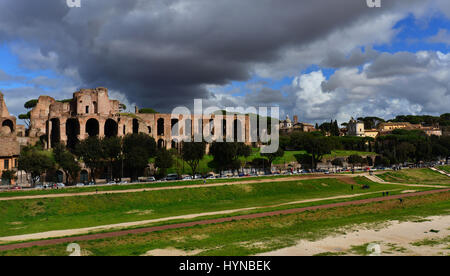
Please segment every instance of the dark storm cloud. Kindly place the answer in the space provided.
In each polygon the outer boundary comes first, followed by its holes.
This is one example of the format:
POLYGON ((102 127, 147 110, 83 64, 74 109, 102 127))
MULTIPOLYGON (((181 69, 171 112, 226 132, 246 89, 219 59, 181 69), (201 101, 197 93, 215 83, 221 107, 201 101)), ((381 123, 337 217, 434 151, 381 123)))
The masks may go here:
MULTIPOLYGON (((58 69, 76 68, 84 87, 105 86, 126 94, 130 100, 142 106, 151 106, 163 111, 169 111, 173 106, 192 102, 192 98, 208 98, 212 96, 204 87, 209 84, 222 85, 234 81, 244 81, 251 77, 252 67, 255 63, 270 63, 277 60, 284 49, 299 47, 330 33, 334 30, 350 24, 359 19, 376 15, 363 0, 348 0, 334 1, 322 0, 286 1, 264 0, 225 0, 221 1, 199 0, 142 1, 136 0, 82 0, 82 8, 70 9, 65 5, 65 0, 42 0, 38 1, 20 0, 3 0, 0 4, 0 42, 21 41, 39 49, 43 57, 54 57, 58 69)), ((355 53, 348 62, 352 64, 364 58, 362 53, 355 53)), ((381 12, 394 6, 393 1, 384 1, 381 12)), ((336 65, 344 61, 328 59, 336 65)))

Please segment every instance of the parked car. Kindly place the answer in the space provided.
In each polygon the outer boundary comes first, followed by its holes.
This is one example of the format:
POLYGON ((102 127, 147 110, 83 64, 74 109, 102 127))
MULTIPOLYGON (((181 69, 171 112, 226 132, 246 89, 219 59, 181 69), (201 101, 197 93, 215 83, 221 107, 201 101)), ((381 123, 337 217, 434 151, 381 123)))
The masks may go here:
POLYGON ((188 175, 184 176, 182 178, 183 181, 189 180, 192 180, 192 176, 188 175))
POLYGON ((65 188, 65 184, 61 183, 57 183, 56 186, 58 188, 65 188))
POLYGON ((18 186, 17 186, 10 187, 10 190, 22 190, 22 187, 18 186))
POLYGON ((155 182, 156 180, 156 178, 154 177, 148 177, 147 180, 147 182, 155 182))
POLYGON ((164 178, 168 181, 171 181, 178 180, 178 178, 179 178, 177 174, 168 174, 166 178, 164 178))
POLYGON ((76 187, 83 187, 86 185, 83 183, 78 183, 77 182, 76 187))

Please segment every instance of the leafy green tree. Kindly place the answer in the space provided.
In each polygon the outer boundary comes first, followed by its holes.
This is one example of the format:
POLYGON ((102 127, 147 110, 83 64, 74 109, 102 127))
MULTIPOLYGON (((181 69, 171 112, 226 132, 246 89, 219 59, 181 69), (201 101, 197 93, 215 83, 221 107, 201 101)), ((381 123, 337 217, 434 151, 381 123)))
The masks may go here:
POLYGON ((348 163, 352 165, 352 169, 353 171, 356 164, 360 164, 364 163, 364 159, 359 155, 355 155, 357 154, 353 155, 350 155, 347 160, 348 163))
POLYGON ((86 167, 90 168, 91 172, 91 181, 96 182, 96 177, 101 169, 103 168, 103 153, 101 140, 97 136, 93 136, 86 139, 77 144, 75 150, 76 155, 85 163, 86 167))
POLYGON ((75 182, 81 170, 81 168, 77 160, 76 160, 74 155, 66 149, 64 145, 60 144, 58 144, 54 147, 53 152, 53 157, 58 167, 64 171, 67 177, 68 184, 73 183, 71 184, 75 184, 75 182))
POLYGON ((139 108, 139 113, 146 114, 157 114, 158 112, 151 108, 141 108, 140 110, 139 108))
POLYGON ((186 142, 182 142, 181 156, 184 161, 191 167, 192 173, 195 177, 200 162, 204 157, 206 153, 206 143, 204 142, 186 142))
POLYGON ((24 171, 31 176, 31 183, 33 187, 39 179, 42 174, 48 170, 54 167, 55 163, 50 154, 46 151, 39 149, 39 147, 27 147, 22 150, 18 160, 18 169, 24 171))
POLYGON ((12 170, 6 170, 2 172, 2 178, 1 176, 2 181, 2 185, 11 185, 12 181, 17 180, 16 171, 12 170))
POLYGON ((278 158, 280 158, 284 156, 284 150, 280 148, 275 152, 273 153, 261 153, 261 156, 266 157, 268 160, 269 164, 269 168, 273 167, 272 166, 273 161, 278 158))
POLYGON ((416 149, 414 145, 408 142, 401 142, 396 148, 396 156, 398 160, 398 161, 402 163, 411 160, 409 159, 413 159, 416 151, 416 149))
POLYGON ((159 177, 163 177, 167 176, 167 170, 171 167, 173 166, 174 161, 173 154, 168 150, 164 148, 162 148, 157 151, 155 161, 155 166, 160 169, 159 170, 159 177))
POLYGON ((343 161, 345 161, 341 158, 336 158, 332 160, 331 163, 335 168, 335 172, 337 169, 337 167, 343 167, 343 161))
POLYGON ((137 180, 139 172, 143 170, 147 167, 149 163, 149 159, 155 156, 156 152, 156 144, 155 139, 143 133, 136 134, 129 134, 123 138, 123 147, 124 161, 129 168, 131 169, 132 173, 132 180, 137 180))
MULTIPOLYGON (((222 142, 213 142, 211 145, 209 154, 213 156, 213 161, 211 164, 212 166, 222 173, 225 170, 237 170, 241 167, 241 163, 239 157, 247 155, 249 152, 248 146, 243 143, 231 142, 230 143, 226 142, 220 143, 222 142)), ((250 150, 251 153, 251 147, 250 150)))
POLYGON ((101 140, 103 154, 102 154, 105 160, 107 161, 108 165, 108 171, 109 179, 112 180, 113 178, 113 172, 114 164, 116 163, 123 158, 122 151, 122 138, 118 137, 106 137, 101 140))
POLYGON ((24 104, 24 108, 28 109, 32 109, 33 108, 37 105, 38 101, 38 99, 33 99, 28 101, 24 104))

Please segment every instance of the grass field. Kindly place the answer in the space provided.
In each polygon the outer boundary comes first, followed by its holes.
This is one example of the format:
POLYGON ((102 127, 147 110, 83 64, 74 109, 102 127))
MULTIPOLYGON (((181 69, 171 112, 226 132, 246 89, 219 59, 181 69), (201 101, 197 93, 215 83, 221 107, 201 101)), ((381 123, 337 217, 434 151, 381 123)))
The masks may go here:
MULTIPOLYGON (((204 184, 204 179, 199 180, 181 181, 158 182, 146 183, 114 185, 108 185, 77 187, 68 187, 64 189, 53 189, 31 190, 23 190, 0 192, 0 198, 5 197, 34 196, 33 195, 62 194, 73 194, 100 191, 110 191, 125 190, 140 189, 164 187, 199 185, 204 184)), ((293 175, 268 175, 266 176, 238 178, 209 179, 207 179, 205 184, 214 184, 247 181, 257 181, 265 179, 277 179, 289 177, 293 175)), ((296 177, 307 177, 311 175, 303 174, 296 177)))
POLYGON ((239 185, 184 189, 118 194, 109 194, 85 196, 5 201, 0 202, 0 236, 16 235, 46 231, 78 228, 175 216, 250 207, 267 206, 301 200, 351 194, 357 194, 384 190, 407 189, 403 186, 373 183, 361 177, 355 180, 361 184, 366 183, 371 183, 371 188, 367 190, 361 190, 357 184, 352 192, 349 184, 336 179, 322 179, 282 182, 273 182, 239 185))
POLYGON ((422 169, 407 169, 399 171, 392 171, 377 175, 379 177, 388 182, 400 183, 421 184, 433 184, 450 185, 450 178, 444 175, 426 168, 422 169))
MULTIPOLYGON (((407 221, 429 216, 446 214, 450 214, 450 192, 431 195, 414 197, 406 199, 401 205, 397 200, 354 206, 341 207, 294 214, 209 225, 197 226, 188 228, 125 236, 113 238, 79 242, 84 255, 141 255, 151 250, 157 249, 174 248, 179 250, 195 252, 199 255, 250 255, 274 250, 294 245, 301 239, 315 240, 332 234, 345 232, 346 227, 368 223, 383 223, 389 220, 407 221)), ((66 244, 52 246, 36 247, 11 251, 0 252, 0 255, 67 255, 66 244)))
POLYGON ((450 165, 446 165, 444 166, 440 166, 439 169, 448 173, 450 173, 450 165))

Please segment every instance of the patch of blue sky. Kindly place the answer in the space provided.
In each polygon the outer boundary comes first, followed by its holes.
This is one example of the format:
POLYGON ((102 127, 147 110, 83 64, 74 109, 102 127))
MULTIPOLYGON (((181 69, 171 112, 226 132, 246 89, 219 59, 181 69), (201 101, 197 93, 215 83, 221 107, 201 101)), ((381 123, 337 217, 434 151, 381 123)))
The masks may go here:
MULTIPOLYGON (((2 88, 14 88, 26 86, 29 86, 32 79, 39 77, 46 77, 52 79, 59 79, 64 78, 50 69, 42 70, 31 70, 21 67, 18 59, 11 51, 8 45, 4 44, 0 44, 0 69, 4 71, 7 74, 17 79, 6 82, 1 82, 2 88)), ((46 87, 41 87, 45 90, 49 89, 46 87)))
POLYGON ((394 27, 398 32, 395 38, 388 44, 375 45, 373 48, 379 51, 393 53, 404 51, 415 53, 419 51, 439 51, 445 53, 449 51, 449 46, 443 43, 433 43, 428 40, 437 34, 442 29, 450 31, 450 20, 441 14, 437 14, 425 20, 419 20, 411 14, 399 21, 394 27))

